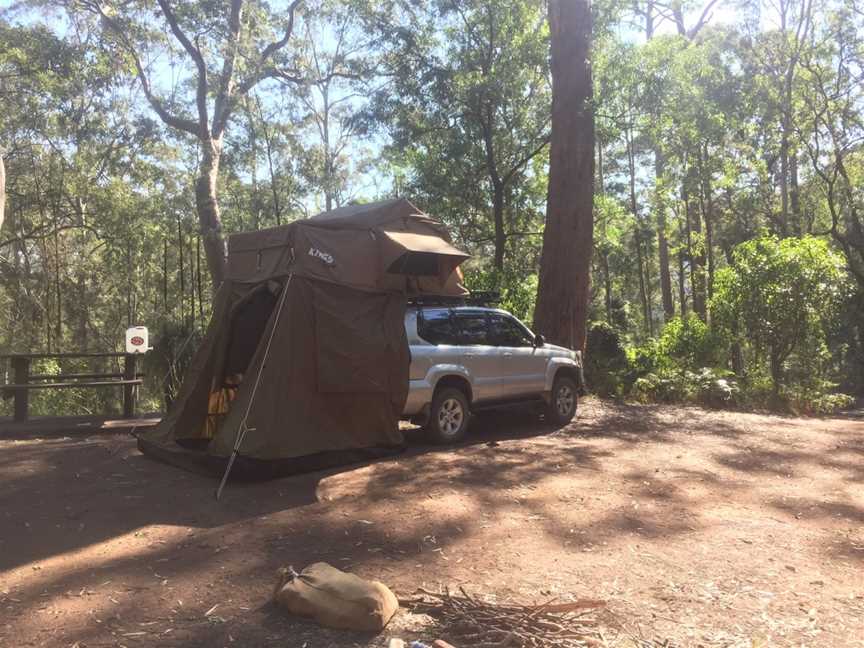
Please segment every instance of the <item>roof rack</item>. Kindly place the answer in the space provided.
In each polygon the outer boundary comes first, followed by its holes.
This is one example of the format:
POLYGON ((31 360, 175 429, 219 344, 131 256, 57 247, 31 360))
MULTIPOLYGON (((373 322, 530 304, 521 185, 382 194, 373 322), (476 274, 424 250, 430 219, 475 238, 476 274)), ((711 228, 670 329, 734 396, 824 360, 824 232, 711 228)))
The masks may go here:
POLYGON ((501 295, 499 291, 475 291, 465 298, 468 305, 487 306, 498 305, 501 301, 501 295))
POLYGON ((433 296, 427 295, 414 297, 409 299, 408 303, 412 305, 423 306, 477 306, 488 307, 497 306, 501 300, 500 292, 496 291, 475 291, 470 294, 462 297, 446 296, 433 296))

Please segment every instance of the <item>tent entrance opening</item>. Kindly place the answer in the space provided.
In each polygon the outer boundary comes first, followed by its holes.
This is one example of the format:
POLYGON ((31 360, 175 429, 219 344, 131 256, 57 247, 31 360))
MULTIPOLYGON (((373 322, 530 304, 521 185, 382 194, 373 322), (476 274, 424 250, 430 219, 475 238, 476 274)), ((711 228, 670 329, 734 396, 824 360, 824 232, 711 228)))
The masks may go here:
POLYGON ((280 286, 276 284, 254 292, 233 313, 231 320, 227 351, 223 369, 215 379, 210 393, 205 435, 208 439, 212 439, 221 423, 230 411, 231 405, 237 394, 277 303, 280 286))

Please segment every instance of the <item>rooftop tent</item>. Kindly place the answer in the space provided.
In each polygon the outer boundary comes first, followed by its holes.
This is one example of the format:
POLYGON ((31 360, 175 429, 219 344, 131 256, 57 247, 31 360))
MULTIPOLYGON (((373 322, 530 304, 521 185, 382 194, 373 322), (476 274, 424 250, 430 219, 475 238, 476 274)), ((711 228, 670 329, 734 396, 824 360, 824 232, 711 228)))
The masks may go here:
POLYGON ((183 467, 212 474, 221 474, 243 424, 246 429, 232 476, 258 479, 360 460, 392 451, 404 442, 397 425, 407 396, 409 355, 404 323, 405 301, 409 296, 466 294, 458 265, 469 256, 452 246, 445 228, 406 200, 394 200, 340 208, 277 228, 232 235, 228 241, 228 276, 215 295, 212 319, 172 407, 158 427, 139 436, 138 447, 146 454, 183 467))

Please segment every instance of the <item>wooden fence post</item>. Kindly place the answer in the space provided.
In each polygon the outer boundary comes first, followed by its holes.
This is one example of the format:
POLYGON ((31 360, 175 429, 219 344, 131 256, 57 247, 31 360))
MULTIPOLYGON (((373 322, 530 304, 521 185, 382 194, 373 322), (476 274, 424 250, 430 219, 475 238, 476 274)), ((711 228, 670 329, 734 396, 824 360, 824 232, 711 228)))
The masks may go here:
MULTIPOLYGON (((25 388, 14 390, 14 421, 21 422, 28 420, 29 395, 29 390, 25 388)), ((25 385, 29 383, 30 365, 30 358, 26 357, 12 357, 11 362, 13 369, 15 384, 25 385)))
MULTIPOLYGON (((123 418, 133 418, 135 415, 135 409, 136 385, 130 384, 123 384, 123 418)), ((137 362, 137 354, 126 354, 124 358, 124 380, 135 380, 137 376, 136 366, 137 362)))

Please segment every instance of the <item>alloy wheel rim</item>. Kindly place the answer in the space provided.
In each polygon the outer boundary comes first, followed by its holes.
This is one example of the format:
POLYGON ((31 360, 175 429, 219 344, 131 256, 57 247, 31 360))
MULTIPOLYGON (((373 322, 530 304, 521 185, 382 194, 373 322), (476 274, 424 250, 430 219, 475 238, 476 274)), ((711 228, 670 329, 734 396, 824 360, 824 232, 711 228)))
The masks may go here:
POLYGON ((571 413, 574 401, 574 397, 573 390, 567 385, 563 385, 559 387, 556 398, 556 407, 559 414, 563 416, 567 416, 571 413))
POLYGON ((462 405, 456 398, 450 398, 443 401, 438 413, 438 420, 439 428, 444 435, 449 436, 455 436, 461 428, 464 420, 464 410, 462 405))

